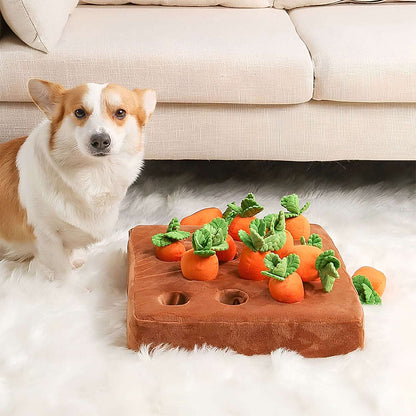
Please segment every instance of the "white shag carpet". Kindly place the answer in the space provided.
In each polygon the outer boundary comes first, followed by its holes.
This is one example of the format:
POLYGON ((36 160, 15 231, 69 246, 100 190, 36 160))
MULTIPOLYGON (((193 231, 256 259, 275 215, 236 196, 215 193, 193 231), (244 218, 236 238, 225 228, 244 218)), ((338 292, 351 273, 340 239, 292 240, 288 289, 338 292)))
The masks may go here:
POLYGON ((17 416, 132 415, 231 415, 416 415, 415 391, 416 295, 415 164, 352 163, 332 164, 165 162, 149 162, 138 182, 132 187, 124 204, 118 230, 113 237, 91 248, 87 264, 68 280, 51 282, 29 275, 26 266, 0 261, 0 414, 17 416), (225 207, 227 201, 239 201, 251 190, 264 205, 267 213, 278 210, 280 197, 296 191, 302 201, 311 200, 308 219, 325 227, 337 245, 350 273, 363 265, 371 265, 385 272, 388 280, 382 306, 364 306, 366 339, 364 350, 325 359, 306 359, 293 352, 278 350, 267 356, 248 357, 207 347, 190 352, 161 348, 150 355, 145 347, 138 353, 126 349, 125 317, 126 299, 126 248, 128 228, 138 224, 166 223, 174 216, 180 217, 207 206, 225 207), (256 171, 262 178, 255 179, 256 171))

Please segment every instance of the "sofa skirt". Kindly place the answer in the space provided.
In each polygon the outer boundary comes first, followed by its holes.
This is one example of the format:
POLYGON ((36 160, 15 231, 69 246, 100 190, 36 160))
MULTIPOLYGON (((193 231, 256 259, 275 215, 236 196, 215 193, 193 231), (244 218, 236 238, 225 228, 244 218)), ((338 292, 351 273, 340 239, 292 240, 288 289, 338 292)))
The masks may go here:
MULTIPOLYGON (((312 101, 307 103, 295 105, 269 105, 185 104, 160 103, 145 129, 145 159, 173 160, 188 159, 233 160, 331 161, 338 160, 416 160, 416 103, 400 104, 392 103, 370 104, 312 101)), ((33 103, 0 102, 0 142, 28 134, 44 116, 33 103)))

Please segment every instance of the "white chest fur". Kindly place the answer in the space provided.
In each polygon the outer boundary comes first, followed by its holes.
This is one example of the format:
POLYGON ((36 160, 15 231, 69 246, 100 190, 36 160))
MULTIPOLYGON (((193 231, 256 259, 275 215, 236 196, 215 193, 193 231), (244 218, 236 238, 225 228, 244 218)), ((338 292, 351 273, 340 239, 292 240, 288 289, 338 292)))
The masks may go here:
POLYGON ((142 166, 142 155, 114 155, 85 161, 81 157, 65 166, 56 164, 49 151, 49 123, 45 122, 38 126, 25 142, 18 154, 18 165, 20 177, 19 194, 22 204, 27 210, 28 220, 34 227, 50 233, 59 233, 65 247, 72 248, 82 247, 103 238, 111 232, 118 218, 119 206, 130 184, 135 180, 142 166))

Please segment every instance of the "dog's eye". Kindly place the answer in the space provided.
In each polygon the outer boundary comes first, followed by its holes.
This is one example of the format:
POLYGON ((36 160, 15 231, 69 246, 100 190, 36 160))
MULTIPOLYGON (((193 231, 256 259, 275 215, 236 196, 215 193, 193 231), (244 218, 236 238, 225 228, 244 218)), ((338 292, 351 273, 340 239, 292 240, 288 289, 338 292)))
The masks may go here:
POLYGON ((76 118, 81 119, 85 118, 86 114, 84 110, 80 108, 74 111, 74 114, 76 118))
POLYGON ((120 120, 124 119, 126 116, 126 111, 123 109, 118 109, 115 113, 115 117, 120 120))

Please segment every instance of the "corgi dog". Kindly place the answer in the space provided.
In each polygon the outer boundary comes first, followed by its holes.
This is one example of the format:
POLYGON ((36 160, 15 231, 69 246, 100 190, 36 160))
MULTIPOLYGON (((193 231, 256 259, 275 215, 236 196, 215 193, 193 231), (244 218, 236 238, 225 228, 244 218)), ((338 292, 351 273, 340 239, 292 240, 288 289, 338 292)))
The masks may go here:
POLYGON ((143 128, 148 121, 156 106, 156 93, 150 89, 129 90, 119 85, 87 83, 68 90, 59 84, 32 78, 28 83, 29 94, 34 102, 47 116, 28 136, 0 144, 0 257, 16 260, 32 259, 31 268, 50 279, 67 276, 73 268, 80 267, 85 261, 85 247, 101 240, 112 232, 118 218, 120 204, 130 186, 140 173, 143 163, 143 128))

